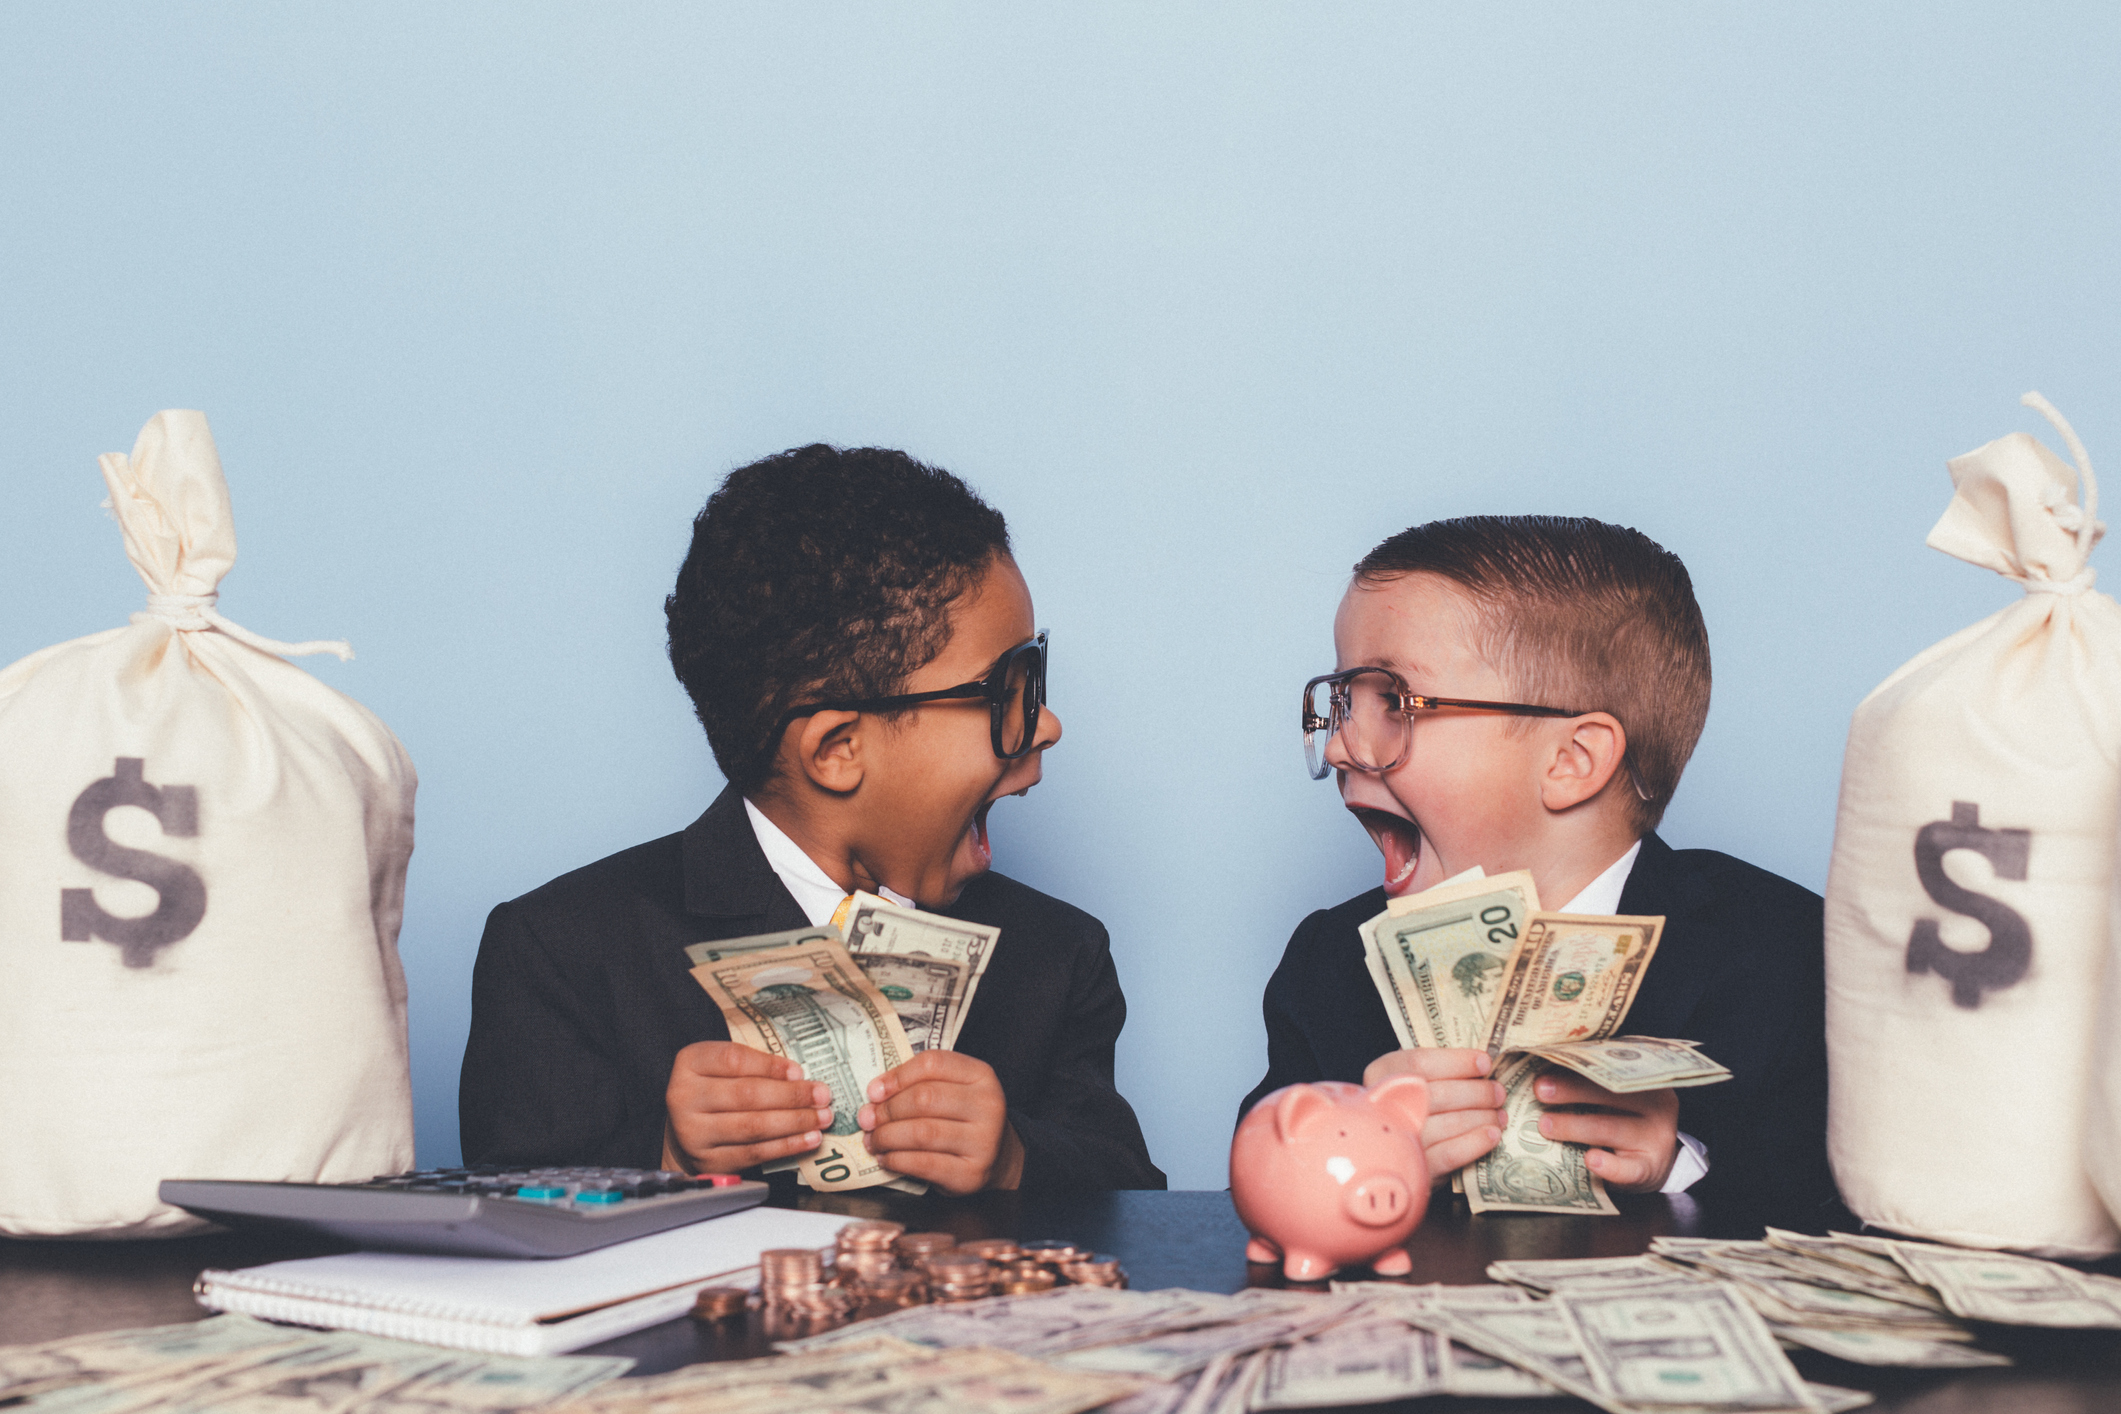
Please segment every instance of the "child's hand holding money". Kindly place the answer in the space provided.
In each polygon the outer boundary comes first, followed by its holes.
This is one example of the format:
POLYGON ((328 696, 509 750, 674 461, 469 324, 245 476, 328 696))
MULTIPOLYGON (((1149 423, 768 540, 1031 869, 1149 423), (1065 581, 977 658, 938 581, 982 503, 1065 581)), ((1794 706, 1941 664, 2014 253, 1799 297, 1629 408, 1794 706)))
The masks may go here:
POLYGON ((1016 1188, 1024 1162, 1022 1144, 1007 1123, 1007 1104, 999 1081, 989 1064, 962 1053, 928 1049, 873 1081, 857 1118, 870 1152, 895 1173, 928 1181, 958 1195, 990 1188, 1016 1188))
POLYGON ((1611 1189, 1627 1192, 1660 1191, 1677 1157, 1679 1100, 1676 1091, 1668 1088, 1625 1094, 1615 1093, 1580 1075, 1557 1070, 1536 1080, 1533 1094, 1544 1105, 1596 1107, 1591 1112, 1549 1112, 1539 1119, 1540 1132, 1544 1137, 1588 1146, 1585 1163, 1611 1189))
POLYGON ((1385 1053, 1365 1067, 1363 1085, 1374 1086, 1395 1075, 1416 1075, 1428 1082, 1430 1110, 1421 1135, 1432 1184, 1448 1181, 1450 1175, 1492 1150, 1502 1135, 1504 1088, 1489 1078, 1493 1065, 1485 1050, 1459 1048, 1415 1047, 1385 1053))
POLYGON ((804 1080, 801 1065, 731 1041, 705 1041, 687 1046, 676 1055, 666 1096, 665 1167, 693 1173, 731 1173, 818 1148, 823 1129, 832 1123, 831 1090, 822 1083, 804 1080))

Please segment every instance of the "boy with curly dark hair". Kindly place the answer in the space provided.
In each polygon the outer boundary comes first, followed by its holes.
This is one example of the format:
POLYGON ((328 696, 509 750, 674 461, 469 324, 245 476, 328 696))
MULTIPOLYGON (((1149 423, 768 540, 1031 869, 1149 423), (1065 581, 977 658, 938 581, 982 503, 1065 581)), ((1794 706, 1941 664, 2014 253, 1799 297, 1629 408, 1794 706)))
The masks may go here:
POLYGON ((703 508, 667 610, 670 656, 729 786, 692 826, 568 874, 492 911, 479 952, 460 1095, 460 1125, 466 1162, 637 1166, 732 1174, 815 1149, 831 1116, 830 1092, 790 1062, 731 1042, 722 1016, 686 970, 687 944, 822 924, 857 889, 1002 930, 954 1051, 926 1050, 874 1083, 858 1120, 883 1167, 946 1189, 1163 1187, 1132 1110, 1114 1087, 1114 1046, 1126 1014, 1104 927, 1086 913, 992 872, 987 817, 996 800, 1032 787, 1062 725, 1044 704, 1045 644, 1002 517, 955 477, 895 451, 811 445, 733 471, 703 508))

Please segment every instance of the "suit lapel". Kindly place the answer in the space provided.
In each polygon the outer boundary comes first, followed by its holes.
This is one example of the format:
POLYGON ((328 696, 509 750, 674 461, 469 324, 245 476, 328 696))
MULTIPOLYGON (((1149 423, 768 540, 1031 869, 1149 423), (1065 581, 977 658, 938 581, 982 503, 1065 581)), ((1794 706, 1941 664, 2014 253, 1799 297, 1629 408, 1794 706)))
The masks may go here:
POLYGON ((1652 833, 1643 838, 1642 849, 1624 887, 1618 910, 1625 915, 1662 915, 1666 920, 1656 955, 1623 1029, 1632 1034, 1679 1037, 1714 972, 1716 940, 1702 933, 1698 916, 1714 902, 1708 886, 1677 852, 1652 833))
POLYGON ((736 937, 808 927, 809 920, 772 868, 756 838, 739 791, 729 786, 684 833, 681 847, 686 911, 702 923, 702 940, 736 937))

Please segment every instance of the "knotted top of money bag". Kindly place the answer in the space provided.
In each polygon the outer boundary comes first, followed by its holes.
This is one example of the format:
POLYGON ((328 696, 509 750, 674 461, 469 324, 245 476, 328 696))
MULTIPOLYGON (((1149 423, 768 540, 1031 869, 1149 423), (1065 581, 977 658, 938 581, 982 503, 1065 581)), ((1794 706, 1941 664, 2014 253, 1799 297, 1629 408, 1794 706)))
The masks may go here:
POLYGON ((219 583, 236 561, 236 541, 226 480, 204 413, 188 410, 158 412, 141 430, 131 455, 108 453, 98 459, 110 496, 107 504, 120 525, 128 557, 150 591, 146 611, 132 616, 135 623, 159 621, 178 632, 218 632, 254 648, 287 657, 331 653, 346 661, 353 656, 349 645, 335 640, 285 644, 247 631, 215 612, 219 583))
POLYGON ((2077 464, 2073 468, 2027 432, 2012 433, 1947 462, 1956 494, 1926 540, 1929 546, 2022 582, 2029 593, 2079 594, 2092 587, 2096 574, 2085 562, 2106 528, 2096 518, 2097 488, 2087 453, 2066 419, 2038 392, 2027 392, 2020 402, 2042 413, 2061 434, 2077 464))

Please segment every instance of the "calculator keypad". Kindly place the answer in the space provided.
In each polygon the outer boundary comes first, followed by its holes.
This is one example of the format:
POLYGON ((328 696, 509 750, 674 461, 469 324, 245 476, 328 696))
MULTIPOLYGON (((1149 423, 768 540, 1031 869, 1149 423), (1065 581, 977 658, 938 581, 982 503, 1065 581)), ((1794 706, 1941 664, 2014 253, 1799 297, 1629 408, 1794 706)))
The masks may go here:
POLYGON ((566 1207, 587 1213, 609 1213, 633 1201, 734 1185, 742 1181, 733 1175, 704 1175, 696 1177, 676 1172, 603 1167, 525 1168, 488 1166, 432 1169, 378 1177, 348 1186, 418 1192, 435 1192, 508 1199, 550 1207, 566 1207))

